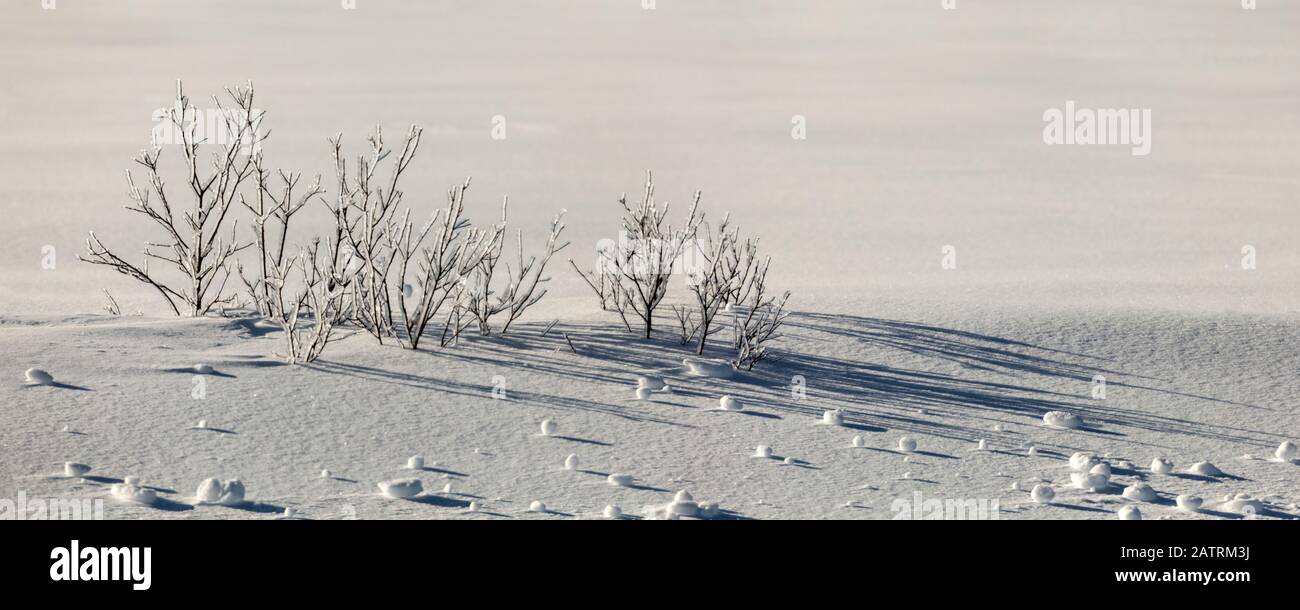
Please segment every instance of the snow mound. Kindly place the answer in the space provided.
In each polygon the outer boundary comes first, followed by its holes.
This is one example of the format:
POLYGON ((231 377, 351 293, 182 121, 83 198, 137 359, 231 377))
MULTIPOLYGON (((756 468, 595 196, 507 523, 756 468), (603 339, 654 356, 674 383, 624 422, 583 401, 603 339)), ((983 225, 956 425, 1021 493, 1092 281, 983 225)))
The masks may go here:
POLYGON ((1157 457, 1152 460, 1150 469, 1153 473, 1160 474, 1168 474, 1172 472, 1174 468, 1174 464, 1172 462, 1160 457, 1157 457))
POLYGON ((1275 452, 1275 455, 1278 460, 1286 462, 1294 460, 1300 452, 1296 444, 1290 441, 1283 441, 1278 447, 1275 452))
POLYGON ((1175 501, 1178 508, 1187 512, 1198 512, 1203 504, 1203 500, 1201 497, 1189 495, 1178 495, 1175 501))
POLYGON ((898 450, 906 453, 910 453, 916 451, 918 444, 916 440, 909 436, 903 436, 898 441, 898 450))
POLYGON ((1043 415, 1043 421, 1046 425, 1057 428, 1066 429, 1079 429, 1083 428, 1083 419, 1078 415, 1062 411, 1049 411, 1043 415))
POLYGON ((73 462, 65 462, 64 467, 64 475, 67 477, 81 477, 88 473, 93 468, 90 466, 85 464, 73 462))
POLYGON ((770 446, 764 445, 760 445, 756 447, 753 457, 762 458, 772 458, 773 452, 770 446))
POLYGON ((558 429, 557 424, 551 419, 545 419, 540 423, 541 435, 546 436, 551 436, 555 434, 558 429))
POLYGON ((692 358, 687 358, 683 360, 683 365, 689 374, 696 376, 724 379, 733 377, 735 373, 734 367, 728 362, 724 360, 712 360, 692 358))
POLYGON ((157 501, 157 494, 151 489, 132 484, 125 483, 113 484, 109 491, 113 498, 121 502, 132 503, 144 505, 150 505, 157 501))
POLYGON ((1087 472, 1095 466, 1101 463, 1100 459, 1093 454, 1084 452, 1075 452, 1068 461, 1072 470, 1079 472, 1087 472))
POLYGON ((1149 484, 1142 482, 1137 482, 1125 488, 1122 493, 1122 496, 1130 500, 1142 502, 1154 502, 1158 497, 1157 493, 1149 484))
POLYGON ((625 487, 631 486, 636 478, 629 474, 614 473, 607 476, 607 484, 612 486, 625 487))
POLYGON ((33 368, 28 368, 25 373, 26 382, 31 385, 50 385, 55 382, 51 374, 41 369, 33 368))
POLYGON ((622 519, 622 509, 617 505, 607 505, 603 511, 603 516, 607 519, 622 519))
POLYGON ((405 468, 412 470, 422 470, 425 466, 425 461, 423 456, 416 455, 409 457, 405 468))
POLYGON ((1142 514, 1138 507, 1130 505, 1119 508, 1118 517, 1121 520, 1142 520, 1142 514))
POLYGON ((244 503, 245 489, 243 482, 235 478, 224 482, 216 478, 208 478, 201 482, 196 491, 195 500, 197 504, 206 505, 217 505, 234 506, 244 503))
POLYGON ((1049 485, 1039 484, 1034 486, 1030 493, 1030 497, 1035 503, 1042 504, 1050 504, 1055 498, 1055 490, 1049 485))
POLYGON ((1188 468, 1188 473, 1202 476, 1215 477, 1224 476, 1225 473, 1213 464, 1207 461, 1203 461, 1195 463, 1188 468))
POLYGON ((744 408, 743 403, 739 400, 731 396, 727 395, 721 397, 719 400, 720 409, 724 411, 742 411, 744 408))
POLYGON ((576 470, 578 466, 579 460, 577 454, 570 454, 565 458, 564 465, 564 470, 576 470))
POLYGON ((402 499, 414 497, 423 491, 422 482, 418 479, 405 479, 385 481, 378 483, 378 487, 384 496, 395 499, 402 499))
POLYGON ((843 426, 843 411, 838 409, 835 410, 828 410, 824 412, 820 423, 833 426, 843 426))

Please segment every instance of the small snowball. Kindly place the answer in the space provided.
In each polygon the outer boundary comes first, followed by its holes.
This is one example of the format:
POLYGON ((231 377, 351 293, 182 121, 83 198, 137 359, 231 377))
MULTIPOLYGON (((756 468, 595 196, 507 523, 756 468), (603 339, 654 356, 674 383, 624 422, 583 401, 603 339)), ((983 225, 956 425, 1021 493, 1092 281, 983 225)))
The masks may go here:
POLYGON ((1075 472, 1071 474, 1071 480, 1076 488, 1096 492, 1103 491, 1109 487, 1109 476, 1102 474, 1089 472, 1089 473, 1075 472))
POLYGON ((1142 482, 1137 482, 1125 488, 1122 493, 1122 496, 1130 500, 1144 502, 1153 502, 1157 500, 1158 496, 1154 489, 1149 484, 1142 482))
POLYGON ((1003 426, 1000 424, 996 424, 992 427, 992 431, 997 432, 1003 432, 1003 426))
POLYGON ((323 469, 320 473, 320 478, 327 479, 332 478, 332 476, 331 472, 327 469, 323 469))
POLYGON ((1178 508, 1187 512, 1198 512, 1203 504, 1203 500, 1201 497, 1189 495, 1178 495, 1175 501, 1178 508))
POLYGON ((606 519, 620 519, 623 513, 621 507, 617 505, 608 505, 604 508, 603 515, 606 519))
POLYGON ((578 466, 578 458, 577 454, 571 454, 566 457, 564 464, 564 470, 576 470, 578 466))
POLYGON ((1121 520, 1142 520, 1142 514, 1137 506, 1128 505, 1120 508, 1118 512, 1118 518, 1121 520))
POLYGON ((221 505, 231 506, 243 504, 245 496, 245 488, 243 482, 237 479, 233 479, 225 482, 223 489, 223 494, 219 501, 221 505))
POLYGON ((632 485, 634 478, 631 474, 625 474, 615 473, 607 476, 607 483, 612 486, 617 486, 624 487, 632 485))
POLYGON ((214 373, 214 368, 207 364, 197 364, 193 366, 194 373, 205 375, 214 373))
POLYGON ((539 512, 543 513, 548 512, 547 506, 543 502, 535 500, 530 503, 529 508, 529 512, 539 512))
POLYGON ((1174 468, 1174 464, 1170 461, 1160 457, 1157 457, 1152 460, 1150 469, 1153 473, 1160 474, 1168 474, 1172 472, 1174 468))
POLYGON ((909 453, 915 451, 918 445, 916 440, 909 436, 903 436, 898 441, 898 449, 905 453, 909 453))
POLYGON ((50 385, 54 383, 54 380, 51 374, 41 369, 33 368, 28 368, 25 373, 25 377, 28 384, 41 385, 50 385))
POLYGON ((124 483, 111 485, 110 493, 117 501, 147 505, 153 504, 157 499, 156 493, 150 489, 124 483))
POLYGON ((546 419, 541 422, 540 428, 542 436, 549 436, 554 435, 558 428, 557 424, 552 419, 546 419))
POLYGON ((728 396, 723 396, 719 399, 720 409, 724 411, 743 411, 744 407, 741 401, 731 396, 727 395, 728 396))
POLYGON ((72 462, 66 462, 64 465, 64 473, 66 477, 80 477, 86 474, 91 470, 91 466, 84 464, 72 462))
POLYGON ((904 472, 901 478, 906 479, 911 479, 912 477, 912 473, 910 472, 904 472))
POLYGON ((716 502, 705 503, 699 506, 699 516, 706 519, 713 519, 721 514, 721 510, 719 506, 716 502))
POLYGON ((773 456, 773 452, 770 446, 762 445, 758 445, 755 450, 754 457, 765 458, 770 458, 773 456))
POLYGON ((666 389, 667 386, 665 382, 661 377, 653 376, 642 376, 637 379, 639 389, 646 389, 652 391, 657 391, 666 389))
POLYGON ((1011 484, 1010 489, 1013 491, 1020 491, 1022 487, 1019 481, 1013 481, 1011 484))
POLYGON ((409 457, 406 466, 407 469, 416 470, 422 470, 425 466, 425 461, 423 456, 416 455, 409 457))
POLYGON ((295 517, 296 511, 291 507, 286 507, 282 513, 282 517, 287 519, 295 517))
POLYGON ((444 485, 443 490, 442 490, 444 494, 449 494, 453 493, 453 484, 449 482, 444 485))
POLYGON ((1026 455, 1031 456, 1038 456, 1038 450, 1036 446, 1030 445, 1026 451, 1026 455))
POLYGON ((796 463, 793 457, 786 457, 782 462, 786 465, 793 465, 796 463))
POLYGON ((635 390, 635 394, 636 400, 647 400, 651 398, 653 391, 648 388, 640 387, 635 390))
POLYGON ((1097 474, 1106 476, 1108 478, 1113 474, 1110 466, 1105 463, 1099 463, 1092 467, 1089 471, 1092 474, 1097 474))
POLYGON ((1080 472, 1086 472, 1101 462, 1094 454, 1082 452, 1076 452, 1071 457, 1069 461, 1072 470, 1080 472))
POLYGON ((852 440, 852 446, 856 448, 862 448, 866 446, 865 439, 860 435, 855 435, 852 440))
POLYGON ((1035 503, 1042 504, 1049 504, 1055 499, 1055 491, 1050 485, 1038 484, 1033 487, 1030 493, 1030 497, 1035 503))
POLYGON ((378 486, 384 496, 395 499, 401 499, 413 497, 424 491, 420 479, 402 479, 379 482, 378 486))
POLYGON ((1250 494, 1240 493, 1230 497, 1232 498, 1224 503, 1223 508, 1228 511, 1248 516, 1254 516, 1264 511, 1266 507, 1262 501, 1253 497, 1250 494))
POLYGON ((1223 476, 1225 474, 1220 469, 1210 462, 1204 461, 1195 463, 1188 468, 1188 472, 1192 474, 1204 476, 1215 477, 1223 476))
POLYGON ((699 507, 697 503, 693 501, 680 501, 676 500, 668 505, 668 512, 675 516, 686 516, 690 517, 697 516, 699 512, 699 507))
POLYGON ((205 420, 199 420, 195 427, 200 430, 204 430, 208 428, 207 421, 205 420))
POLYGON ((1290 441, 1283 441, 1278 447, 1275 452, 1276 458, 1282 461, 1291 461, 1295 459, 1300 452, 1296 444, 1290 441))
POLYGON ((197 490, 195 498, 197 503, 204 504, 213 504, 217 503, 221 496, 221 484, 219 480, 215 478, 208 478, 201 482, 197 490))
POLYGON ((124 478, 124 483, 127 485, 136 486, 140 486, 140 478, 137 476, 133 476, 129 475, 124 478))
POLYGON ((977 450, 982 451, 986 451, 989 449, 987 441, 983 439, 980 439, 977 444, 977 450))
POLYGON ((1081 429, 1083 426, 1083 421, 1081 417, 1075 414, 1062 411, 1049 411, 1043 415, 1043 422, 1049 426, 1064 429, 1081 429))
POLYGON ((828 410, 823 413, 821 422, 826 425, 839 426, 843 426, 843 410, 828 410))
POLYGON ((468 506, 466 510, 469 512, 477 512, 481 509, 481 505, 476 501, 471 501, 468 506))

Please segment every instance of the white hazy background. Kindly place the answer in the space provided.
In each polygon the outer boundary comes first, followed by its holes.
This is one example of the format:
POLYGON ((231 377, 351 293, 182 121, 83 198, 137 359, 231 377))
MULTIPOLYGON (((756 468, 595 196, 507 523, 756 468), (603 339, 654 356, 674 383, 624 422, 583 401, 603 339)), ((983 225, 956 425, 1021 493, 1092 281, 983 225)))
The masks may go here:
MULTIPOLYGON (((355 155, 376 122, 395 144, 411 122, 428 129, 405 189, 407 203, 423 214, 444 203, 445 187, 472 173, 471 214, 476 221, 494 220, 503 194, 512 197, 512 221, 536 246, 553 211, 568 209, 570 249, 562 254, 586 265, 597 240, 616 236, 619 193, 639 194, 646 168, 655 170, 660 198, 683 207, 697 187, 712 218, 727 211, 774 256, 772 284, 794 290, 796 309, 871 311, 881 303, 1145 309, 1295 314, 1300 274, 1300 3, 1264 0, 1251 12, 1234 0, 958 1, 957 10, 942 10, 939 0, 763 1, 660 0, 651 12, 637 0, 415 2, 360 0, 352 11, 333 1, 270 2, 58 1, 55 11, 24 0, 5 2, 0 30, 0 314, 97 312, 107 286, 131 312, 163 313, 156 295, 115 273, 74 260, 89 229, 120 252, 137 252, 157 232, 126 210, 124 170, 149 140, 152 110, 169 105, 177 77, 200 109, 224 87, 252 80, 271 135, 265 145, 269 165, 332 177, 327 137, 341 130, 355 155), (1134 158, 1127 146, 1049 147, 1042 143, 1042 113, 1068 100, 1084 108, 1150 108, 1153 113, 1153 154, 1134 158), (940 270, 940 249, 949 243, 958 249, 958 271, 940 270), (1240 269, 1241 247, 1250 244, 1258 251, 1258 270, 1240 269), (807 116, 808 140, 790 138, 793 115, 807 116), (491 140, 492 116, 507 117, 508 140, 491 140), (57 269, 40 268, 45 244, 57 248, 57 269)), ((554 261, 551 306, 595 308, 565 260, 554 261)), ((326 213, 316 205, 291 237, 299 242, 325 226, 326 213)))

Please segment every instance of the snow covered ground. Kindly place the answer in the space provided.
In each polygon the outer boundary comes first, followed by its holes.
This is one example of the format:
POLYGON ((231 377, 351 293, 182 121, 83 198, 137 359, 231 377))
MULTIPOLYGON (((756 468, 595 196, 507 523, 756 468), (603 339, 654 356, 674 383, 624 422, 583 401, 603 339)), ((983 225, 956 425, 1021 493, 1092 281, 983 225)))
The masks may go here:
MULTIPOLYGON (((0 266, 0 497, 105 497, 132 475, 159 497, 151 507, 108 500, 108 518, 277 518, 289 507, 301 518, 597 518, 611 504, 636 517, 687 490, 700 503, 718 502, 721 518, 892 518, 918 499, 998 501, 1000 518, 1115 519, 1120 506, 1137 504, 1144 518, 1238 518, 1248 494, 1263 501, 1262 518, 1300 517, 1300 465, 1269 459, 1284 440, 1300 441, 1300 255, 1295 169, 1300 163, 1298 4, 1263 2, 1252 12, 1233 1, 959 2, 955 11, 930 1, 734 2, 610 2, 425 4, 360 0, 354 12, 326 3, 60 2, 49 12, 33 2, 4 7, 0 30, 0 266), (281 339, 243 318, 168 319, 151 291, 74 259, 89 229, 130 252, 155 235, 125 211, 123 169, 148 139, 152 111, 167 104, 177 77, 197 99, 251 78, 268 114, 270 163, 329 176, 327 137, 341 130, 354 146, 377 121, 393 130, 417 122, 430 130, 407 187, 411 204, 427 212, 449 185, 474 174, 469 216, 490 220, 503 193, 512 196, 512 220, 535 237, 555 210, 568 209, 570 256, 584 263, 598 240, 615 237, 618 193, 639 189, 645 168, 655 169, 661 196, 680 206, 699 187, 710 218, 727 212, 774 257, 769 283, 793 291, 790 325, 773 361, 731 381, 684 376, 669 318, 654 341, 636 339, 600 310, 578 277, 557 259, 550 294, 511 335, 410 353, 350 331, 311 367, 282 367, 273 356, 281 339), (1041 137, 1043 112, 1069 100, 1087 107, 1150 108, 1154 117, 1152 155, 1135 158, 1126 147, 1047 147, 1041 137), (1113 472, 1101 492, 1073 488, 1069 457, 1094 452, 1113 472), (242 480, 247 504, 195 506, 200 482, 242 480), (415 477, 425 491, 413 501, 383 498, 377 483, 415 477), (636 376, 663 375, 673 391, 634 401, 636 376), (1082 415, 1083 430, 1050 429, 1041 419, 1050 410, 1082 415), (1155 502, 1126 500, 1121 491, 1142 480, 1159 494, 1155 502), (103 287, 113 292, 129 316, 102 315, 103 287), (56 385, 25 386, 27 368, 48 370, 56 385), (1053 504, 1036 504, 1029 493, 1039 483, 1055 489, 1053 504), (1176 508, 1179 494, 1204 498, 1198 514, 1176 508), (86 477, 62 478, 65 461, 91 465, 86 477), (496 115, 509 119, 506 141, 489 137, 496 115), (795 115, 807 118, 807 140, 790 138, 795 115), (1188 474, 1202 460, 1215 464, 1225 476, 1188 474), (818 424, 832 409, 843 409, 844 426, 818 424), (743 412, 718 410, 723 394, 740 400, 743 412), (941 267, 945 245, 956 248, 956 269, 941 267), (1150 472, 1157 456, 1174 462, 1173 473, 1150 472), (896 450, 903 435, 918 442, 911 455, 896 450), (1257 254, 1255 269, 1241 268, 1246 246, 1257 254), (609 474, 632 475, 630 486, 610 485, 609 474)), ((329 221, 320 208, 307 211, 292 240, 306 239, 329 221)))
POLYGON ((1125 485, 1145 480, 1160 497, 1140 506, 1145 518, 1231 518, 1238 514, 1217 507, 1227 494, 1247 493, 1266 502, 1264 516, 1299 517, 1300 464, 1268 460, 1300 421, 1288 400, 1300 394, 1295 349, 1300 326, 1268 318, 1227 315, 1201 317, 1133 312, 1107 316, 1010 310, 957 323, 934 311, 926 322, 830 313, 798 313, 777 362, 731 381, 685 376, 676 342, 635 340, 605 318, 571 315, 542 338, 543 323, 529 324, 507 339, 476 339, 449 350, 411 352, 376 345, 362 333, 341 340, 317 365, 289 368, 267 357, 279 344, 243 319, 169 319, 93 316, 4 320, 0 334, 6 348, 5 385, 0 391, 0 445, 5 455, 0 497, 99 497, 128 474, 160 489, 165 503, 154 507, 109 503, 109 518, 251 518, 277 516, 287 507, 303 518, 483 518, 596 517, 611 503, 634 516, 684 490, 738 518, 894 518, 899 498, 998 500, 1000 518, 1115 518, 1125 485), (1112 486, 1096 494, 1070 488, 1069 456, 1093 451, 1113 468, 1112 486), (196 486, 207 477, 243 480, 251 506, 192 506, 196 486), (382 498, 377 482, 418 477, 428 493, 414 502, 382 498), (672 390, 634 401, 637 375, 660 372, 672 390), (47 368, 63 387, 20 387, 22 369, 29 364, 47 368), (1084 417, 1082 431, 1044 426, 1042 413, 1062 409, 1084 417), (95 468, 85 480, 52 478, 68 460, 95 468), (1204 497, 1205 511, 1194 515, 1174 508, 1180 493, 1204 497), (1055 487, 1055 504, 1034 505, 1028 491, 1041 482, 1055 487), (1212 478, 1183 472, 1200 460, 1216 464, 1226 475, 1212 478), (745 410, 730 413, 717 408, 722 394, 740 399, 745 410), (844 426, 820 425, 824 410, 843 409, 844 426), (614 472, 635 476, 631 487, 610 486, 605 479, 614 472), (1149 471, 1157 456, 1175 463, 1170 475, 1149 471), (1092 398, 1094 374, 1106 378, 1105 400, 1092 398), (911 455, 896 450, 903 435, 918 441, 911 455), (803 375, 805 397, 792 393, 793 376, 803 375), (772 447, 771 459, 751 457, 759 444, 772 447), (542 437, 539 425, 550 418, 558 429, 542 437), (550 513, 527 512, 532 501, 543 501, 550 513), (195 376, 194 363, 209 363, 214 372, 195 376), (411 471, 407 459, 423 456, 424 469, 411 471), (577 469, 564 469, 570 454, 578 455, 577 469), (578 354, 557 333, 569 334, 578 354))

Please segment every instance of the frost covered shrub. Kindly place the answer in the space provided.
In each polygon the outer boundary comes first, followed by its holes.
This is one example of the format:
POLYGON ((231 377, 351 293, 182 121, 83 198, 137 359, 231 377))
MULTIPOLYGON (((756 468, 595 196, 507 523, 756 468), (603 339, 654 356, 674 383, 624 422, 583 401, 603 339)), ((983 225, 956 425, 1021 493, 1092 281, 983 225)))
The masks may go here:
POLYGON ((246 184, 254 176, 260 160, 258 128, 264 113, 254 109, 253 85, 226 89, 230 107, 214 96, 216 119, 222 122, 227 136, 213 141, 200 132, 202 120, 178 80, 174 105, 162 116, 184 163, 183 187, 168 189, 160 163, 165 143, 157 138, 133 160, 144 169, 147 184, 138 184, 130 169, 126 173, 129 200, 126 209, 145 216, 161 230, 162 240, 145 244, 143 263, 133 264, 105 245, 93 231, 87 236, 87 254, 78 256, 79 260, 107 267, 155 288, 176 315, 200 316, 232 302, 234 296, 224 292, 233 256, 251 244, 239 242, 235 235, 235 221, 227 214, 232 204, 247 191, 246 184), (181 281, 165 279, 150 268, 150 260, 177 271, 181 281), (209 163, 205 151, 213 152, 209 163))

